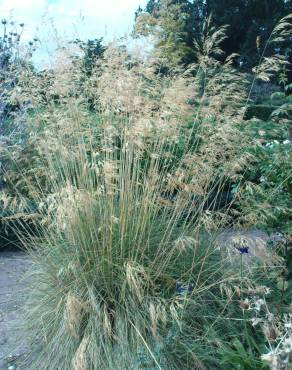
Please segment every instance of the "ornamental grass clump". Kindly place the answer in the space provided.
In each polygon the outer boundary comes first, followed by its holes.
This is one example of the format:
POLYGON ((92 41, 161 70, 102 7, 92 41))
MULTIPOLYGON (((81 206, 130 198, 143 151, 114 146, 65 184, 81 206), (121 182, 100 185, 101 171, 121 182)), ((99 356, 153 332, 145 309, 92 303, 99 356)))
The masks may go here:
MULTIPOLYGON (((220 286, 239 278, 220 258, 220 252, 213 239, 202 226, 202 215, 205 201, 200 197, 197 201, 185 187, 177 188, 177 179, 165 159, 165 145, 168 149, 174 144, 158 137, 143 145, 133 142, 128 122, 124 120, 123 125, 112 134, 107 120, 99 129, 99 146, 93 147, 80 136, 77 145, 73 136, 66 144, 72 151, 72 158, 51 154, 46 157, 48 176, 53 179, 51 185, 53 192, 49 198, 39 236, 32 239, 30 252, 34 262, 32 287, 27 308, 29 328, 33 333, 38 356, 35 365, 50 369, 78 369, 181 368, 205 368, 196 347, 207 347, 207 330, 219 330, 223 320, 213 321, 204 317, 210 310, 205 311, 214 297, 221 295, 220 286)), ((224 303, 215 300, 211 305, 214 318, 225 310, 224 303)))
MULTIPOLYGON (((226 220, 221 214, 217 217, 216 201, 222 182, 222 167, 216 167, 210 151, 195 152, 199 142, 193 138, 197 129, 184 123, 193 108, 188 102, 189 90, 179 89, 186 96, 177 96, 177 104, 171 107, 169 100, 177 86, 189 85, 189 80, 173 77, 171 81, 158 76, 152 84, 136 68, 130 72, 123 64, 117 71, 115 58, 120 58, 120 51, 114 48, 110 66, 105 60, 104 70, 93 74, 82 95, 73 89, 72 79, 78 80, 75 63, 68 72, 70 88, 64 89, 57 102, 47 103, 30 118, 31 124, 36 126, 45 120, 46 127, 35 144, 39 160, 38 170, 31 181, 23 174, 21 178, 33 195, 41 218, 32 237, 24 241, 34 262, 29 298, 26 306, 27 318, 27 330, 31 333, 33 352, 37 354, 32 366, 50 369, 122 369, 155 368, 159 369, 204 368, 205 359, 215 363, 220 361, 209 354, 229 338, 220 332, 228 326, 233 333, 235 326, 223 319, 228 300, 223 287, 237 282, 240 277, 222 258, 221 251, 215 242, 214 231, 226 220), (110 71, 117 74, 110 93, 102 95, 109 87, 104 83, 110 71), (96 106, 94 115, 89 112, 87 104, 88 95, 96 106), (122 97, 124 82, 128 88, 122 97), (160 90, 153 89, 154 82, 160 90)), ((56 75, 54 85, 58 86, 59 79, 56 75)), ((148 77, 155 74, 147 69, 148 77)))
MULTIPOLYGON (((255 289, 256 282, 243 262, 240 271, 224 256, 223 249, 216 241, 217 230, 231 222, 228 212, 231 201, 222 202, 221 193, 229 179, 238 179, 249 159, 242 150, 245 142, 238 125, 244 112, 244 101, 249 100, 244 81, 240 86, 241 74, 234 69, 230 57, 223 65, 213 59, 210 49, 198 59, 201 63, 182 73, 162 76, 151 62, 128 55, 124 48, 110 45, 86 78, 78 59, 66 56, 51 73, 36 74, 31 70, 18 77, 22 101, 28 100, 32 111, 27 120, 30 130, 28 141, 37 163, 34 169, 21 168, 17 183, 24 186, 37 208, 38 220, 29 238, 20 237, 33 260, 30 292, 26 306, 26 322, 32 345, 33 358, 31 368, 72 370, 127 369, 206 369, 223 367, 220 355, 235 337, 247 348, 247 358, 256 354, 246 338, 248 334, 240 306, 243 291, 255 289), (230 89, 238 97, 233 105, 226 81, 230 81, 230 89)), ((212 44, 218 56, 223 27, 218 34, 211 28, 212 44)), ((234 247, 236 259, 245 257, 234 247)), ((21 152, 14 158, 21 163, 21 152)), ((257 349, 257 365, 261 349, 257 349)), ((209 40, 205 34, 203 45, 209 40)), ((21 190, 15 193, 21 198, 21 190)))

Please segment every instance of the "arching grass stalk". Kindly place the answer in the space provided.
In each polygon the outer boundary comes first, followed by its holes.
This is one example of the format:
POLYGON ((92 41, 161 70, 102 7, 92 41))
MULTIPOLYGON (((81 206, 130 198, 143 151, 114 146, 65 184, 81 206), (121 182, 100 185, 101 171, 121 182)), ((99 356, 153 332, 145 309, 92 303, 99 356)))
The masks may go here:
MULTIPOLYGON (((221 257, 220 249, 205 229, 202 222, 203 208, 200 202, 190 202, 192 195, 186 188, 178 189, 174 199, 162 197, 167 188, 177 181, 170 168, 164 165, 165 139, 155 138, 138 147, 129 134, 129 126, 125 119, 124 125, 113 134, 101 126, 98 135, 100 139, 98 147, 83 138, 71 136, 66 152, 47 153, 45 159, 52 194, 45 212, 40 236, 29 241, 29 251, 34 262, 32 287, 27 307, 28 329, 33 333, 35 350, 39 355, 33 364, 48 369, 135 369, 154 366, 164 369, 190 369, 202 367, 210 338, 203 335, 211 324, 213 333, 218 333, 224 328, 225 335, 218 336, 212 347, 215 351, 218 341, 225 341, 234 329, 234 324, 219 322, 215 325, 209 321, 204 313, 221 314, 225 303, 222 299, 220 285, 239 280, 240 276, 221 257), (186 287, 182 293, 177 289, 177 285, 186 287), (139 358, 139 353, 143 353, 143 364, 139 358), (203 342, 198 345, 200 336, 203 342)), ((56 138, 59 148, 63 147, 62 139, 56 138)))

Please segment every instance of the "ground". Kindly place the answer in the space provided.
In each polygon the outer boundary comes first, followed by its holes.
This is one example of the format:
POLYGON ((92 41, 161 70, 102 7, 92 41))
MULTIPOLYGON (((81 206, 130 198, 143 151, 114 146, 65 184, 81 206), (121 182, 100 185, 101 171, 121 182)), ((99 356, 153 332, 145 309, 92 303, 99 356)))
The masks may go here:
POLYGON ((25 342, 25 337, 21 330, 21 326, 23 314, 22 310, 27 282, 26 272, 29 268, 30 264, 29 258, 22 252, 18 251, 9 251, 0 249, 0 370, 24 370, 25 368, 19 365, 24 359, 28 353, 28 348, 25 342))

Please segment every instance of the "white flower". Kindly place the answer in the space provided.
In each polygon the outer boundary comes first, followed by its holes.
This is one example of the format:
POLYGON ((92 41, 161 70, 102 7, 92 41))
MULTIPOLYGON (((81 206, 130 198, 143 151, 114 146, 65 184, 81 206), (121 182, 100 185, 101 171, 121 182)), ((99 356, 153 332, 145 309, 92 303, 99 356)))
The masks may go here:
POLYGON ((286 338, 283 344, 283 348, 284 352, 288 354, 292 353, 292 337, 287 337, 289 338, 286 338))
POLYGON ((270 313, 268 313, 267 315, 267 319, 270 323, 271 322, 274 320, 274 314, 270 313))
POLYGON ((263 303, 265 303, 263 299, 257 299, 259 300, 255 301, 254 306, 255 310, 259 311, 261 310, 261 306, 265 304, 263 303))
POLYGON ((253 327, 254 327, 260 323, 261 322, 263 321, 259 318, 256 317, 249 320, 251 321, 253 327))
POLYGON ((268 287, 264 287, 264 293, 265 295, 269 295, 271 293, 271 289, 268 287))
POLYGON ((279 141, 277 140, 273 140, 273 142, 277 145, 279 145, 279 141))
POLYGON ((282 144, 286 145, 291 144, 291 141, 290 140, 286 140, 282 142, 284 143, 282 144))

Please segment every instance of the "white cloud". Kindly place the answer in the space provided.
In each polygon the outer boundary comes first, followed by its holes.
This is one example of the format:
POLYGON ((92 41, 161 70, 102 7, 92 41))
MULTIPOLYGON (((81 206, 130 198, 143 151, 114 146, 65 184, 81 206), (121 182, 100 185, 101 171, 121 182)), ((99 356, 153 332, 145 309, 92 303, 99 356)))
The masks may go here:
MULTIPOLYGON (((15 21, 25 23, 25 28, 24 39, 28 40, 37 35, 43 42, 47 49, 52 49, 54 42, 50 32, 52 21, 58 32, 58 34, 70 38, 79 37, 83 39, 103 37, 108 40, 115 36, 119 37, 131 31, 134 18, 134 13, 137 9, 139 5, 144 6, 148 0, 0 0, 0 18, 4 18, 12 14, 15 21)), ((43 50, 38 53, 44 55, 47 51, 43 50)))
POLYGON ((133 21, 135 11, 140 4, 145 5, 146 0, 53 0, 0 0, 0 17, 7 17, 11 12, 16 20, 20 22, 24 21, 30 29, 42 25, 42 17, 44 13, 48 16, 54 18, 58 28, 62 29, 63 22, 66 21, 77 22, 81 15, 84 17, 84 21, 91 23, 94 21, 97 28, 101 25, 108 25, 120 33, 128 31, 133 21))

